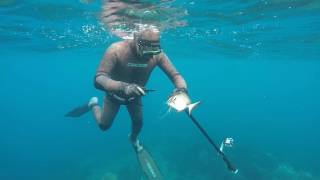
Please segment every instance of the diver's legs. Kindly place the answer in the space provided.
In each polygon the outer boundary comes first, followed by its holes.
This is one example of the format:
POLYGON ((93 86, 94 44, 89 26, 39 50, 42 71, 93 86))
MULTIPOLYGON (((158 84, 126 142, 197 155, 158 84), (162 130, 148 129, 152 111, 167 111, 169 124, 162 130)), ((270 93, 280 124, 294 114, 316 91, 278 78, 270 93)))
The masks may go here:
POLYGON ((134 143, 135 143, 143 125, 143 116, 142 111, 141 98, 138 98, 135 102, 128 104, 127 107, 132 123, 132 128, 130 136, 130 140, 134 143))
POLYGON ((103 110, 101 113, 101 109, 98 105, 98 104, 93 105, 92 108, 93 115, 99 127, 102 131, 104 131, 108 129, 112 126, 113 121, 116 115, 119 110, 120 105, 119 104, 112 101, 107 97, 105 97, 104 100, 103 110))

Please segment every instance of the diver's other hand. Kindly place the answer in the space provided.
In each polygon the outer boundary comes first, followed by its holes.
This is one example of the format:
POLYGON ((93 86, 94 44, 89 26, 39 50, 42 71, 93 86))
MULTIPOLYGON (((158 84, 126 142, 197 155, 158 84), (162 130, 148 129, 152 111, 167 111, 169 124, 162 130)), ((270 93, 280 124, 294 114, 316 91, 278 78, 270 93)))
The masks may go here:
POLYGON ((127 84, 123 89, 123 91, 124 95, 128 97, 143 96, 145 95, 145 92, 142 87, 141 87, 136 84, 127 84))
POLYGON ((171 97, 178 94, 183 93, 187 95, 188 97, 188 92, 186 88, 175 88, 170 95, 170 97, 171 97))
POLYGON ((173 94, 182 92, 186 94, 188 94, 188 92, 186 88, 176 88, 173 90, 173 94))

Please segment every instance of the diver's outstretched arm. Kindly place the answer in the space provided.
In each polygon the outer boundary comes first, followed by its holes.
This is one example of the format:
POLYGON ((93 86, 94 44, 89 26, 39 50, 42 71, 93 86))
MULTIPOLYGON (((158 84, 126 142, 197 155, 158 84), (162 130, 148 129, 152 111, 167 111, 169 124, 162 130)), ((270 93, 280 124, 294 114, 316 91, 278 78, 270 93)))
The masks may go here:
POLYGON ((158 64, 159 66, 166 74, 173 83, 177 89, 187 89, 187 85, 186 82, 182 76, 176 69, 164 52, 163 52, 159 55, 158 64))

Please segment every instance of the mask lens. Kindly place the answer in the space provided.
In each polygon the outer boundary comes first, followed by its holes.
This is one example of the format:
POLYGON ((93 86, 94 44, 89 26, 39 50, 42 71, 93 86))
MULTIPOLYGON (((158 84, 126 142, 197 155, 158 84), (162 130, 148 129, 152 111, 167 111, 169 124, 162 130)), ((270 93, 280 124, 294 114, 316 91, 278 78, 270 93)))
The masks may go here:
POLYGON ((138 44, 142 51, 142 54, 145 55, 156 55, 160 53, 161 53, 161 51, 160 42, 158 41, 151 41, 143 40, 139 40, 138 44))

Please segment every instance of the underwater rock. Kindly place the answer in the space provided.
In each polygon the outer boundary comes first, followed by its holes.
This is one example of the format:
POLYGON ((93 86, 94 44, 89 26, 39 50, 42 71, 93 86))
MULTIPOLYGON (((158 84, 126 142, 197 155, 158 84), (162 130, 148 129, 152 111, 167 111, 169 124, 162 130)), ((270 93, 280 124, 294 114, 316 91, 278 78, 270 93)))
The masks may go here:
POLYGON ((311 173, 303 171, 299 171, 293 168, 291 165, 287 164, 279 164, 279 165, 272 173, 272 180, 316 180, 316 179, 311 173))
POLYGON ((118 180, 118 178, 116 174, 109 172, 108 172, 102 176, 101 180, 118 180))

